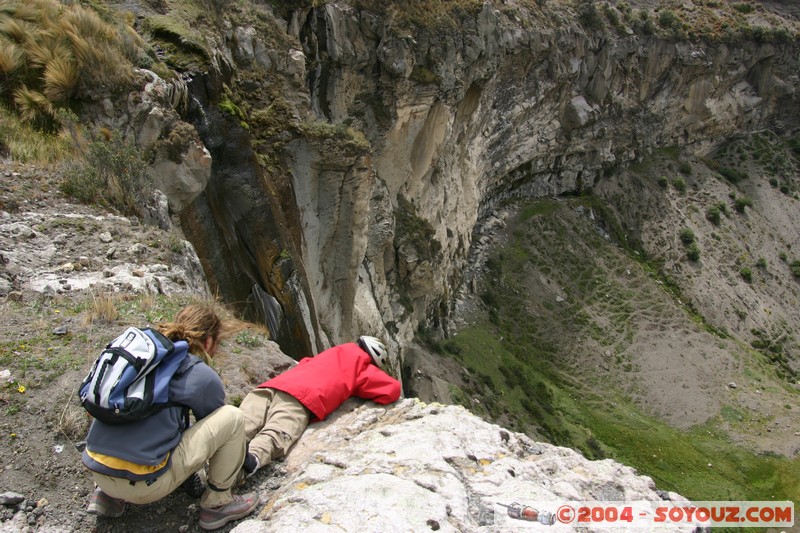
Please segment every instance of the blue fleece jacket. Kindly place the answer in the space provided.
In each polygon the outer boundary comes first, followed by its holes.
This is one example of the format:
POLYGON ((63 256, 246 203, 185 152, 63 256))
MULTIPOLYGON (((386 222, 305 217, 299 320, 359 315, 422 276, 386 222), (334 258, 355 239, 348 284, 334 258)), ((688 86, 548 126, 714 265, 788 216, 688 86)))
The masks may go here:
POLYGON ((87 445, 82 457, 83 464, 92 471, 133 480, 153 479, 164 473, 169 463, 163 469, 143 475, 132 474, 124 470, 115 470, 93 459, 86 450, 132 462, 139 465, 154 466, 164 463, 168 453, 178 445, 186 426, 185 410, 190 409, 197 420, 201 420, 223 405, 225 396, 222 381, 215 371, 192 354, 188 354, 170 383, 169 400, 180 405, 168 407, 145 419, 127 424, 111 425, 93 420, 87 438, 87 445))

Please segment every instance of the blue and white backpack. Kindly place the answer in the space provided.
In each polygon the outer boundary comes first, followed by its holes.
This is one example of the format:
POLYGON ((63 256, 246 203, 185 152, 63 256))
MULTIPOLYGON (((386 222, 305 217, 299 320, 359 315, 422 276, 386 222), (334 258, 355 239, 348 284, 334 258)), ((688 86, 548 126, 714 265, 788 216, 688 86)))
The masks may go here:
POLYGON ((108 424, 121 424, 143 419, 168 406, 172 405, 169 401, 169 383, 188 352, 188 343, 183 340, 173 342, 154 329, 129 327, 124 333, 109 343, 101 353, 80 385, 78 393, 81 404, 95 419, 108 424))

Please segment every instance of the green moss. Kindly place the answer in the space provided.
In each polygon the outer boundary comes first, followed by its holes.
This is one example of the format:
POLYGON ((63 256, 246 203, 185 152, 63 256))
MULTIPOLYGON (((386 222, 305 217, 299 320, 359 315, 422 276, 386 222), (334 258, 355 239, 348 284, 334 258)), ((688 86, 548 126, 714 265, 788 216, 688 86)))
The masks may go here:
POLYGON ((209 54, 202 35, 197 28, 197 19, 201 17, 201 12, 176 12, 169 15, 153 15, 143 20, 143 28, 152 35, 152 41, 162 49, 166 63, 179 70, 188 70, 206 66, 209 61, 209 54))
POLYGON ((295 127, 296 121, 291 106, 283 97, 277 96, 267 107, 255 110, 251 114, 250 121, 253 125, 254 131, 259 137, 268 138, 276 136, 282 132, 290 130, 295 127))
POLYGON ((434 84, 438 82, 438 76, 426 67, 417 65, 412 70, 410 77, 410 79, 419 83, 424 84, 434 84))
POLYGON ((219 103, 220 109, 225 112, 240 120, 240 121, 244 121, 246 117, 244 113, 229 97, 225 96, 219 103))
POLYGON ((318 141, 333 140, 340 142, 344 148, 354 149, 358 151, 368 151, 370 148, 370 143, 362 133, 342 123, 334 124, 324 121, 311 121, 302 123, 297 127, 302 134, 318 141))
POLYGON ((558 204, 554 202, 537 202, 530 205, 526 205, 520 212, 519 217, 521 221, 527 221, 531 218, 537 216, 546 216, 554 212, 558 208, 558 204))

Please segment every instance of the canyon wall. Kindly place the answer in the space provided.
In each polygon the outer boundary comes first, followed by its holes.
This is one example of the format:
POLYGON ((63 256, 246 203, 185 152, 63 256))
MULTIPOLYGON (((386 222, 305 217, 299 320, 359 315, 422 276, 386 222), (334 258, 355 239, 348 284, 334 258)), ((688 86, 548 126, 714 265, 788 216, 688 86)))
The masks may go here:
POLYGON ((731 135, 765 129, 782 135, 798 128, 798 46, 794 19, 780 21, 792 29, 783 38, 681 39, 639 31, 625 25, 588 27, 568 3, 551 2, 544 6, 496 2, 452 15, 449 24, 403 26, 378 13, 337 2, 290 12, 285 20, 264 7, 260 17, 225 27, 212 41, 211 67, 188 82, 192 103, 187 114, 213 158, 211 177, 202 195, 181 211, 182 224, 205 266, 212 285, 229 301, 248 304, 251 312, 270 322, 276 338, 289 354, 299 355, 365 333, 382 336, 393 346, 405 346, 421 323, 445 332, 456 292, 461 284, 476 224, 504 200, 517 196, 534 197, 582 193, 614 180, 621 170, 663 147, 675 146, 702 157, 731 135), (231 98, 242 115, 218 110, 231 98))

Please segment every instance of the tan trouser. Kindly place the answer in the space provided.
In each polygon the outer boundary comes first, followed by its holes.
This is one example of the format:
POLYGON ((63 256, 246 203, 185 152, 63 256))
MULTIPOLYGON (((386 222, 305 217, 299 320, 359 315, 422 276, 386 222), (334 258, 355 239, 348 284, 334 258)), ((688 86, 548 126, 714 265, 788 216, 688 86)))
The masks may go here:
POLYGON ((200 507, 209 508, 224 505, 232 501, 231 488, 235 482, 243 464, 245 453, 244 417, 239 409, 228 404, 215 410, 212 414, 197 422, 184 432, 179 445, 172 451, 171 466, 149 486, 143 480, 132 484, 126 479, 93 473, 95 482, 108 495, 115 498, 120 498, 132 503, 143 504, 154 502, 168 495, 181 485, 189 476, 203 467, 207 460, 209 464, 208 482, 222 491, 216 491, 207 488, 200 500, 200 507))
POLYGON ((244 414, 245 422, 245 434, 249 442, 249 451, 258 457, 260 467, 265 466, 275 459, 285 456, 291 447, 300 437, 309 423, 309 411, 295 398, 287 393, 269 388, 261 388, 253 390, 246 395, 240 407, 244 414))

